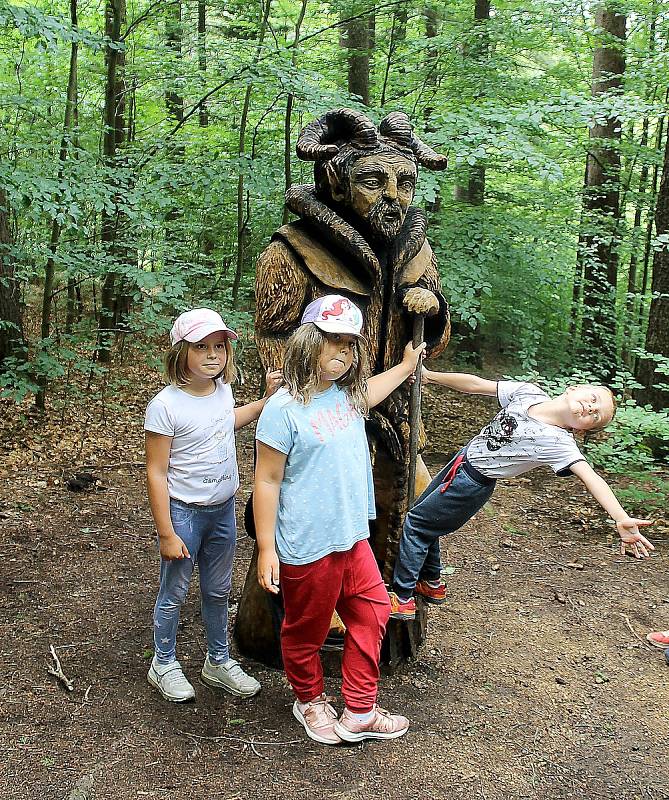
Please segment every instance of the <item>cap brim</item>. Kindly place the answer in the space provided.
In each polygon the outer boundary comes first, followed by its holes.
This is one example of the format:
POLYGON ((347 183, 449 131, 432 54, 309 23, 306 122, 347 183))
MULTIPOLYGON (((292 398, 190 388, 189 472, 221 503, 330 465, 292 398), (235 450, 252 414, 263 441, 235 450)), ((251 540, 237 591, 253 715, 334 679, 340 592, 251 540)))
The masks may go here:
POLYGON ((319 321, 315 321, 312 323, 321 330, 327 333, 340 333, 354 336, 358 338, 362 338, 363 334, 359 331, 348 327, 337 322, 319 321))
POLYGON ((215 332, 221 332, 225 334, 227 338, 234 340, 238 340, 238 335, 232 330, 226 327, 224 328, 219 325, 204 325, 199 327, 184 337, 184 340, 192 343, 200 341, 215 332))

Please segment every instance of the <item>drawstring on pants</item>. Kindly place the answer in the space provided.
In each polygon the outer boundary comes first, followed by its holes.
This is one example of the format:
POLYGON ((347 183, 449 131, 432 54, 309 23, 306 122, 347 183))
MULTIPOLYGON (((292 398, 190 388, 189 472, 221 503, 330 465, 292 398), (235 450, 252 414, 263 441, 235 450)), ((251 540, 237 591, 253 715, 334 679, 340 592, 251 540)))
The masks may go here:
POLYGON ((442 482, 443 485, 440 488, 440 493, 445 493, 452 483, 458 470, 464 461, 465 457, 465 453, 460 453, 455 459, 451 467, 446 474, 442 482))

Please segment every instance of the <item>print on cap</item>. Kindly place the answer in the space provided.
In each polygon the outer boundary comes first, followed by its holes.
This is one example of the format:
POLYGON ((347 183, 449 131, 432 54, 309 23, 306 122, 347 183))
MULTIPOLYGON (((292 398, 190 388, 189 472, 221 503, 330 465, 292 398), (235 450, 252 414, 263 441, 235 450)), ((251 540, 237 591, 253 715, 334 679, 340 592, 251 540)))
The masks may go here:
POLYGON ((342 333, 360 337, 363 321, 361 310, 347 298, 340 295, 328 295, 312 301, 305 310, 301 320, 302 324, 312 323, 325 332, 332 333, 342 333))

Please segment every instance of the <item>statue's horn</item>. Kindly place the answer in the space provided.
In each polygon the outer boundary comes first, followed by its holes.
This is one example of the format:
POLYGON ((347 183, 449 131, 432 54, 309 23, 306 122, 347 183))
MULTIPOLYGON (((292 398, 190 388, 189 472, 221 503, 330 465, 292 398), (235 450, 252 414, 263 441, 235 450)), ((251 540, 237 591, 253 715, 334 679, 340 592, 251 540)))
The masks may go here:
POLYGON ((392 112, 381 121, 379 128, 381 135, 411 149, 416 157, 417 162, 421 165, 433 170, 445 169, 447 165, 447 157, 439 154, 423 142, 414 134, 412 126, 407 115, 402 112, 392 112))
POLYGON ((362 147, 373 147, 378 141, 378 135, 374 125, 363 113, 352 109, 341 108, 336 110, 330 111, 318 119, 310 123, 302 130, 296 145, 296 152, 301 159, 318 161, 330 158, 339 151, 340 144, 345 142, 362 147))

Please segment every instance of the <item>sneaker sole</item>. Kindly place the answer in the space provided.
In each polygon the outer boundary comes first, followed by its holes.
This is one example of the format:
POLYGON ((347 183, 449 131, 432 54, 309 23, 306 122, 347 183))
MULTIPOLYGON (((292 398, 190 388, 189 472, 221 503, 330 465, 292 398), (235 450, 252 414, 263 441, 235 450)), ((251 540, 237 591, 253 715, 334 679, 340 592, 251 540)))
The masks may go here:
POLYGON ((170 702, 179 703, 187 702, 195 698, 195 692, 185 697, 172 696, 165 692, 151 672, 148 672, 147 679, 150 685, 157 689, 163 698, 170 702))
POLYGON ((297 701, 293 704, 292 713, 295 718, 303 727, 309 738, 320 743, 335 746, 341 743, 341 738, 337 741, 333 741, 320 736, 309 728, 304 718, 297 705, 297 701))
POLYGON ((409 727, 390 733, 386 733, 365 731, 357 733, 352 732, 337 722, 334 727, 335 733, 344 741, 354 743, 362 741, 366 739, 371 739, 386 740, 398 738, 407 733, 409 727))
POLYGON ((390 618, 393 619, 403 621, 415 621, 415 614, 403 614, 399 612, 395 612, 390 614, 390 618))
POLYGON ((208 676, 202 671, 201 676, 202 682, 213 688, 221 689, 238 698, 249 698, 258 694, 262 688, 260 684, 256 689, 249 692, 245 692, 238 690, 232 688, 215 678, 208 676))
POLYGON ((436 605, 441 605, 446 602, 446 598, 437 599, 437 598, 430 597, 419 592, 417 592, 417 596, 421 598, 425 602, 429 604, 436 605))

